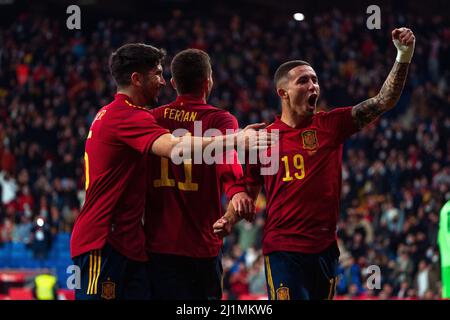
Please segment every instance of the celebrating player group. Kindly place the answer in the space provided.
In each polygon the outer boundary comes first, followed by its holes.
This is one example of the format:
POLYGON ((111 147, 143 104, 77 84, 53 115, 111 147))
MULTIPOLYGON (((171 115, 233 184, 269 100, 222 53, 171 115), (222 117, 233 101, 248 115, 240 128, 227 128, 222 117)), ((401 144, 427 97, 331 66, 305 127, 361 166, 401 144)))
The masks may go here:
POLYGON ((197 49, 187 49, 176 54, 170 64, 171 78, 169 82, 178 95, 174 102, 158 107, 158 95, 165 83, 162 66, 166 51, 144 44, 126 44, 111 54, 109 68, 118 88, 113 101, 100 109, 90 127, 85 146, 85 176, 86 200, 74 226, 71 241, 71 257, 81 271, 81 287, 76 290, 76 299, 96 300, 101 299, 212 300, 222 299, 222 271, 221 256, 222 238, 229 234, 234 224, 243 219, 254 221, 255 201, 263 186, 267 197, 266 218, 262 241, 268 298, 272 300, 312 300, 332 299, 335 291, 339 252, 336 235, 341 187, 341 166, 344 141, 394 107, 401 96, 415 47, 415 36, 409 28, 399 28, 392 31, 392 41, 398 52, 392 68, 378 94, 353 106, 339 107, 327 112, 316 112, 320 91, 320 79, 310 64, 302 60, 291 60, 280 65, 274 75, 274 87, 281 104, 281 114, 270 124, 252 124, 240 131, 237 119, 230 113, 207 103, 213 87, 213 65, 207 53, 197 49), (261 174, 268 164, 263 161, 239 163, 238 149, 250 151, 255 150, 265 156, 276 155, 279 166, 274 174, 261 174), (214 149, 216 158, 224 159, 213 163, 192 161, 195 153, 214 149), (225 213, 222 207, 223 193, 229 202, 225 213), (209 137, 205 132, 216 128, 219 134, 209 137), (173 158, 182 155, 182 164, 175 164, 173 158), (202 125, 200 133, 194 127, 199 121, 202 125), (185 135, 173 134, 183 128, 185 135))

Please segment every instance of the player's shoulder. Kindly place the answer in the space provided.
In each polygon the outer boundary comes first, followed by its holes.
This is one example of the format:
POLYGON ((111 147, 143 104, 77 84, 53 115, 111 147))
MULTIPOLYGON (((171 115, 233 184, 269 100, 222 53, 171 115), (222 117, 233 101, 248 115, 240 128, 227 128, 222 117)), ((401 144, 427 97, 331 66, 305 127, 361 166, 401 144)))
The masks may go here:
POLYGON ((204 111, 203 114, 203 118, 207 121, 217 124, 231 123, 233 126, 237 126, 238 121, 237 120, 235 116, 231 114, 228 110, 222 109, 209 104, 202 106, 202 107, 204 111))
POLYGON ((165 104, 154 108, 150 110, 152 114, 153 113, 162 111, 168 107, 173 107, 173 106, 170 102, 169 104, 165 104))
POLYGON ((166 104, 152 109, 151 108, 150 113, 157 119, 163 116, 164 114, 164 110, 172 106, 171 104, 166 104))
POLYGON ((345 107, 336 107, 329 110, 321 110, 317 112, 316 111, 315 117, 323 117, 335 115, 348 112, 351 111, 352 107, 351 106, 347 106, 345 107))
POLYGON ((114 101, 109 105, 105 106, 107 114, 108 113, 112 115, 108 118, 112 121, 116 120, 120 122, 123 121, 134 121, 138 120, 147 121, 156 121, 150 110, 145 107, 136 105, 127 100, 118 101, 114 101))
POLYGON ((235 119, 235 116, 233 115, 227 110, 211 105, 210 106, 209 104, 204 106, 206 111, 209 111, 209 113, 211 116, 218 117, 224 117, 231 118, 235 119))
POLYGON ((267 125, 265 129, 270 130, 275 129, 279 129, 280 127, 276 121, 273 122, 267 125))
POLYGON ((346 115, 347 113, 351 113, 352 106, 348 107, 340 107, 334 108, 330 110, 325 111, 323 110, 319 111, 314 114, 314 120, 319 120, 317 121, 333 118, 340 117, 346 115))
POLYGON ((107 105, 102 108, 104 108, 118 112, 126 113, 130 113, 137 112, 150 114, 150 110, 146 107, 133 104, 133 103, 126 99, 122 100, 123 99, 116 99, 107 105))

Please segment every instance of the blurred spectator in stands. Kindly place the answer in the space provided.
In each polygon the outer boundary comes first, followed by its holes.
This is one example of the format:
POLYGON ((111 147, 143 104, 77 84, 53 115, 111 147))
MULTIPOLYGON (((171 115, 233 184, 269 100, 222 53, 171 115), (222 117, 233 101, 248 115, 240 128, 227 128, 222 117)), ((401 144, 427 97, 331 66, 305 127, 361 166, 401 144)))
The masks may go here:
POLYGON ((32 216, 32 208, 34 208, 34 201, 33 197, 30 192, 30 189, 28 185, 26 185, 21 188, 21 191, 17 199, 17 203, 18 211, 19 215, 23 215, 29 218, 32 216))
POLYGON ((417 290, 414 288, 412 287, 407 290, 407 299, 410 300, 416 300, 420 298, 417 295, 417 290))
POLYGON ((18 224, 17 222, 16 226, 13 231, 12 237, 12 241, 15 242, 19 242, 28 245, 30 244, 31 240, 30 238, 33 226, 31 220, 28 216, 24 215, 22 215, 19 219, 18 224))
POLYGON ((264 294, 267 292, 265 276, 264 263, 264 256, 260 253, 257 258, 253 263, 248 273, 249 289, 250 294, 264 294))
POLYGON ((396 263, 396 281, 400 283, 404 281, 406 281, 410 283, 412 283, 412 278, 414 269, 414 265, 412 260, 411 259, 406 247, 404 246, 400 246, 399 248, 399 252, 398 257, 396 263))
MULTIPOLYGON (((12 175, 14 175, 16 170, 16 158, 14 154, 8 145, 4 146, 2 151, 0 154, 0 169, 3 171, 12 175)), ((0 144, 1 146, 1 141, 0 144)))
POLYGON ((388 200, 383 207, 383 212, 381 218, 381 223, 385 223, 388 229, 391 233, 393 233, 397 234, 401 232, 404 224, 404 215, 402 211, 397 208, 395 208, 392 202, 392 200, 388 199, 388 200))
POLYGON ((61 230, 62 232, 62 228, 63 222, 61 219, 59 209, 54 205, 52 205, 50 211, 50 231, 52 236, 54 236, 61 230))
POLYGON ((2 204, 4 205, 8 205, 12 203, 16 198, 16 194, 18 189, 18 187, 15 180, 11 175, 10 173, 5 171, 1 171, 0 174, 0 185, 2 193, 1 198, 2 204))
POLYGON ((242 295, 250 293, 249 292, 249 285, 248 272, 247 267, 246 267, 244 262, 239 262, 237 270, 231 274, 230 279, 230 297, 232 296, 236 298, 237 298, 242 295))
POLYGON ((359 260, 359 258, 365 256, 367 251, 367 248, 365 243, 363 239, 363 235, 361 232, 357 232, 353 235, 353 239, 351 245, 349 249, 354 259, 359 260))
POLYGON ((396 297, 400 299, 404 299, 407 298, 407 293, 410 288, 410 284, 406 281, 402 281, 404 282, 401 282, 399 289, 396 295, 396 297))
POLYGON ((231 257, 227 256, 224 256, 222 260, 223 276, 223 292, 224 298, 233 299, 232 297, 230 281, 231 273, 231 269, 233 265, 233 261, 231 257))
POLYGON ((352 283, 349 287, 348 292, 345 296, 349 299, 359 299, 361 296, 361 292, 356 284, 352 283))
POLYGON ((415 279, 415 286, 417 289, 417 293, 420 298, 424 298, 428 291, 431 291, 431 296, 433 296, 433 292, 436 292, 436 287, 439 277, 436 272, 432 271, 430 264, 425 260, 421 260, 418 266, 418 270, 415 279))
POLYGON ((391 285, 387 283, 385 284, 384 284, 382 289, 378 296, 380 300, 387 300, 391 298, 393 294, 393 289, 391 285))
MULTIPOLYGON (((236 237, 239 246, 241 250, 245 251, 250 248, 259 249, 261 248, 262 240, 262 233, 264 226, 264 219, 263 214, 261 209, 258 210, 258 201, 257 203, 257 212, 259 211, 256 216, 255 221, 251 222, 251 223, 245 220, 243 220, 236 225, 233 231, 236 237)), ((246 265, 249 267, 253 261, 250 262, 246 265)), ((259 196, 258 200, 261 198, 259 196)))
MULTIPOLYGON (((361 269, 359 265, 355 261, 355 260, 351 254, 343 255, 341 253, 340 263, 337 274, 339 278, 337 286, 337 294, 344 294, 349 293, 351 285, 355 285, 359 295, 363 289, 361 275, 361 269)), ((351 294, 353 295, 356 293, 352 292, 351 294)))
POLYGON ((260 224, 255 223, 246 221, 247 220, 243 220, 237 224, 235 228, 237 232, 238 243, 240 248, 244 251, 251 247, 256 245, 258 243, 257 240, 260 236, 262 230, 260 224))
POLYGON ((15 225, 10 217, 6 217, 3 222, 0 226, 0 242, 3 243, 11 242, 12 241, 15 228, 15 225))
POLYGON ((43 216, 36 216, 34 224, 32 230, 31 241, 30 245, 33 251, 35 259, 45 259, 47 256, 51 246, 51 238, 50 227, 46 220, 43 216))

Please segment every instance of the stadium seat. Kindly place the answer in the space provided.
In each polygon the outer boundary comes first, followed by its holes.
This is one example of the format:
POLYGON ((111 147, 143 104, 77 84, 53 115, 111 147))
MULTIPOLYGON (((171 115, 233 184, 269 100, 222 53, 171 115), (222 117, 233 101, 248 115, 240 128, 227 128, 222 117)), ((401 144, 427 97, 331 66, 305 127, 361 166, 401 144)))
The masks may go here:
POLYGON ((0 268, 4 268, 8 267, 8 266, 10 262, 10 261, 9 257, 3 257, 5 258, 0 258, 0 268))
POLYGON ((70 251, 71 250, 60 250, 57 255, 58 259, 63 260, 71 260, 70 251))
POLYGON ((58 280, 58 284, 60 288, 67 288, 67 279, 70 275, 66 273, 66 268, 58 268, 57 275, 58 280))
POLYGON ((48 258, 53 259, 57 259, 58 257, 58 251, 54 248, 52 248, 49 253, 48 256, 48 258))
POLYGON ((10 255, 12 259, 18 258, 22 258, 31 259, 33 255, 32 251, 31 250, 23 249, 19 249, 21 250, 16 250, 11 252, 11 255, 10 255))
POLYGON ((70 248, 70 242, 66 241, 58 240, 60 241, 55 241, 53 244, 54 247, 59 248, 70 248))
POLYGON ((32 269, 39 268, 41 267, 41 263, 38 261, 32 258, 28 259, 23 262, 23 267, 26 268, 32 269))
POLYGON ((7 242, 3 244, 3 249, 7 250, 11 250, 12 244, 12 242, 7 242))
POLYGON ((56 241, 60 242, 59 241, 63 242, 70 243, 70 233, 58 233, 55 237, 55 241, 56 241))
POLYGON ((11 245, 11 250, 14 251, 25 251, 26 249, 26 245, 24 243, 18 242, 12 242, 11 245))
POLYGON ((5 256, 9 254, 9 250, 8 250, 4 248, 0 248, 0 256, 5 256))
POLYGON ((49 258, 43 259, 45 260, 40 260, 40 266, 43 268, 56 268, 56 267, 58 260, 59 259, 54 259, 47 257, 49 258))

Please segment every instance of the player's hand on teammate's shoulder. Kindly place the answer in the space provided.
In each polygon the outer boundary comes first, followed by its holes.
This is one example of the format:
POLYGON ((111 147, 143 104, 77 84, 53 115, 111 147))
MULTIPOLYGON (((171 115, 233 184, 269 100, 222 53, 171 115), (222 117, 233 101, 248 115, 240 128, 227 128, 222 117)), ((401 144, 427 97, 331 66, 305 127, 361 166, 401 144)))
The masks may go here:
POLYGON ((278 134, 264 130, 263 129, 268 125, 264 123, 255 123, 247 126, 237 134, 237 142, 238 146, 242 147, 248 150, 257 149, 265 149, 277 143, 279 139, 278 134))

